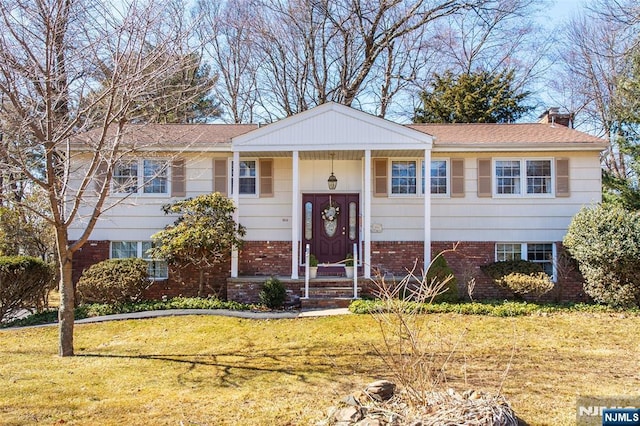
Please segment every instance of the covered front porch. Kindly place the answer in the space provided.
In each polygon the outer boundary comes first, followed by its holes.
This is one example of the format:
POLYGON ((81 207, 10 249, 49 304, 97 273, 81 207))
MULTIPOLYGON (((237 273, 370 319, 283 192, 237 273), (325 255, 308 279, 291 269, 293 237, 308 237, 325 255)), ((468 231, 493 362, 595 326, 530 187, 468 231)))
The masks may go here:
MULTIPOLYGON (((257 275, 285 275, 290 282, 305 281, 309 255, 314 255, 326 269, 340 265, 349 255, 354 257, 361 279, 369 280, 372 275, 372 244, 383 244, 382 235, 376 234, 376 200, 384 199, 389 204, 395 203, 377 181, 379 174, 387 174, 378 159, 418 157, 425 164, 430 164, 432 143, 431 136, 341 105, 329 103, 232 139, 232 197, 237 207, 235 220, 247 227, 247 242, 254 250, 233 251, 231 262, 231 283, 240 278, 250 280, 257 275), (268 198, 241 196, 241 174, 240 165, 245 159, 273 159, 275 172, 271 176, 274 193, 268 198), (273 247, 273 252, 279 253, 277 268, 270 269, 267 261, 262 268, 252 265, 261 263, 265 247, 273 247), (287 268, 282 265, 284 255, 287 260, 287 268)), ((422 242, 422 266, 429 265, 431 249, 431 196, 411 199, 420 206, 422 222, 417 224, 420 235, 412 232, 412 239, 422 242)), ((398 209, 397 220, 402 221, 402 209, 398 209)), ((429 172, 423 178, 429 188, 429 172)))

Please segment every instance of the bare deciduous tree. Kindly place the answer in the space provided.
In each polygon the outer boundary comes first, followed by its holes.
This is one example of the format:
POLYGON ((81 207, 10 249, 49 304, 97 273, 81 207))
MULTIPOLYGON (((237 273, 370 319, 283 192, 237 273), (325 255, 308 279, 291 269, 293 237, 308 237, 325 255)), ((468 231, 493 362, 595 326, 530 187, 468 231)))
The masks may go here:
POLYGON ((610 142, 610 146, 603 158, 604 167, 615 176, 626 177, 627 169, 625 158, 618 145, 619 140, 616 134, 619 130, 620 120, 616 113, 616 106, 619 95, 619 79, 626 65, 625 57, 638 41, 636 29, 617 18, 612 19, 611 13, 612 9, 601 9, 587 11, 574 17, 566 28, 561 50, 558 55, 561 60, 562 69, 555 83, 565 94, 564 104, 569 106, 569 110, 576 115, 576 121, 585 128, 607 138, 610 142))
POLYGON ((110 207, 109 188, 115 164, 123 153, 123 140, 127 123, 134 120, 144 107, 143 100, 154 87, 154 81, 168 75, 178 74, 183 62, 171 59, 182 53, 189 33, 182 20, 175 18, 183 13, 179 5, 150 0, 133 0, 120 2, 71 0, 4 0, 0 5, 0 21, 4 30, 0 33, 0 93, 4 99, 2 114, 11 131, 10 135, 5 133, 0 148, 0 156, 37 186, 47 192, 48 219, 54 228, 60 272, 59 351, 60 356, 73 356, 74 292, 72 277, 72 261, 74 253, 87 241, 101 213, 110 207), (82 230, 76 241, 69 242, 69 231, 73 226, 82 230), (73 145, 82 152, 82 168, 74 160, 73 145), (42 168, 34 168, 32 152, 40 155, 42 168), (107 62, 112 69, 106 79, 99 67, 107 62), (91 137, 76 138, 90 130, 91 137))
POLYGON ((229 0, 223 3, 212 2, 205 0, 199 0, 196 8, 201 19, 199 29, 199 35, 210 58, 220 76, 218 83, 218 92, 224 94, 220 98, 220 102, 229 115, 228 119, 234 123, 254 122, 254 113, 258 95, 257 90, 257 67, 260 62, 261 55, 255 45, 251 27, 252 23, 258 19, 258 12, 246 0, 229 0))
MULTIPOLYGON (((434 45, 424 42, 425 33, 432 38, 435 23, 458 14, 473 14, 480 17, 471 24, 482 27, 486 34, 503 34, 512 28, 509 18, 525 13, 517 7, 532 8, 532 0, 507 1, 501 0, 399 0, 380 2, 353 0, 256 0, 252 1, 230 0, 221 8, 209 7, 207 2, 201 2, 198 9, 207 19, 203 40, 210 43, 212 56, 224 81, 222 98, 228 97, 226 106, 230 120, 236 121, 256 114, 268 121, 291 115, 327 101, 356 106, 382 116, 387 115, 394 98, 406 101, 407 97, 402 96, 418 77, 434 70, 433 65, 448 61, 444 55, 438 55, 434 45), (488 18, 495 19, 490 25, 485 25, 488 18)), ((521 37, 514 39, 509 52, 512 56, 528 33, 522 33, 521 37)), ((493 39, 491 43, 479 44, 474 48, 488 52, 488 44, 495 50, 493 39)))

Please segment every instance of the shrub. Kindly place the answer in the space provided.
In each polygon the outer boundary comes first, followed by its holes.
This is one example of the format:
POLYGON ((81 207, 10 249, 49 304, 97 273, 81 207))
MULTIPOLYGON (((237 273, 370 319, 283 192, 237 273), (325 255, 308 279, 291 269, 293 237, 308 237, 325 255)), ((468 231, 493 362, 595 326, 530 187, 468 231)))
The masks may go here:
POLYGON ((0 321, 1 321, 25 308, 33 308, 41 305, 47 292, 53 287, 55 274, 52 266, 37 258, 26 256, 2 256, 0 260, 0 321))
POLYGON ((589 208, 584 208, 573 218, 563 242, 569 253, 574 257, 585 280, 585 292, 598 302, 621 307, 640 306, 640 217, 637 212, 631 212, 619 206, 609 205, 601 205, 589 208))
POLYGON ((77 285, 77 291, 80 303, 108 303, 113 304, 140 301, 143 292, 150 284, 147 269, 147 262, 137 258, 128 258, 126 259, 110 259, 95 264, 84 271, 77 285))
POLYGON ((513 260, 496 262, 486 265, 481 268, 497 285, 511 291, 517 295, 533 294, 539 296, 546 293, 552 289, 554 284, 550 277, 545 273, 540 265, 536 263, 523 260, 513 260))
POLYGON ((433 302, 436 303, 457 301, 459 297, 457 284, 457 280, 453 274, 452 270, 448 265, 448 263, 443 255, 436 256, 432 262, 427 273, 427 280, 430 282, 434 281, 439 282, 443 282, 450 277, 450 278, 442 289, 442 293, 436 296, 433 302))
POLYGON ((264 284, 259 294, 259 299, 261 303, 269 308, 273 309, 282 307, 286 299, 286 290, 284 286, 281 281, 276 278, 270 277, 264 284))

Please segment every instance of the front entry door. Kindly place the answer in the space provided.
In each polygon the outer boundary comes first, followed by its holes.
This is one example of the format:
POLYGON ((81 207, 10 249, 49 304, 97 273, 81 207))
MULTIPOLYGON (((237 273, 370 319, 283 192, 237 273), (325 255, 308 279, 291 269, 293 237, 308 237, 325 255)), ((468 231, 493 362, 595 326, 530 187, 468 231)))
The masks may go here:
POLYGON ((344 260, 349 252, 353 252, 353 244, 358 242, 358 223, 359 211, 358 206, 359 194, 303 194, 303 248, 306 244, 310 244, 310 252, 315 255, 320 263, 335 263, 344 260))

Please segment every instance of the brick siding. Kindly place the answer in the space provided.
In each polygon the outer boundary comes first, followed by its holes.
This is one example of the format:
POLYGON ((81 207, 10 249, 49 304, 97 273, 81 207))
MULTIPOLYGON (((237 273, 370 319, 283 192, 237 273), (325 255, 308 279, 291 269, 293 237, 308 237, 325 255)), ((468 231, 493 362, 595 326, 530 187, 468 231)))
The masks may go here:
POLYGON ((283 241, 246 241, 243 246, 239 254, 239 263, 238 267, 239 275, 253 275, 270 276, 272 275, 291 276, 291 242, 283 241))
MULTIPOLYGON (((255 303, 262 284, 268 276, 291 277, 291 243, 280 241, 250 241, 245 243, 239 254, 239 276, 244 277, 262 277, 249 282, 230 279, 230 260, 204 270, 204 296, 215 295, 224 299, 255 303)), ((479 268, 494 261, 495 242, 432 242, 432 257, 445 250, 444 256, 457 279, 460 296, 469 299, 468 284, 474 284, 471 296, 474 300, 494 300, 513 299, 515 295, 495 285, 479 268)), ((424 244, 419 241, 406 242, 372 242, 372 275, 379 273, 401 280, 418 260, 418 273, 420 273, 424 244)), ((558 255, 558 282, 553 290, 542 297, 539 301, 568 302, 580 302, 589 300, 583 289, 581 276, 574 262, 567 259, 560 243, 556 243, 558 255)), ((199 271, 194 268, 176 269, 171 267, 168 280, 154 282, 145 293, 146 298, 156 299, 179 296, 194 296, 198 294, 199 271)), ((109 241, 89 241, 74 256, 74 284, 78 280, 83 270, 95 263, 109 258, 109 241)), ((294 303, 299 294, 299 283, 292 283, 288 289, 290 303, 294 303)), ((526 300, 538 300, 527 296, 526 300)))

